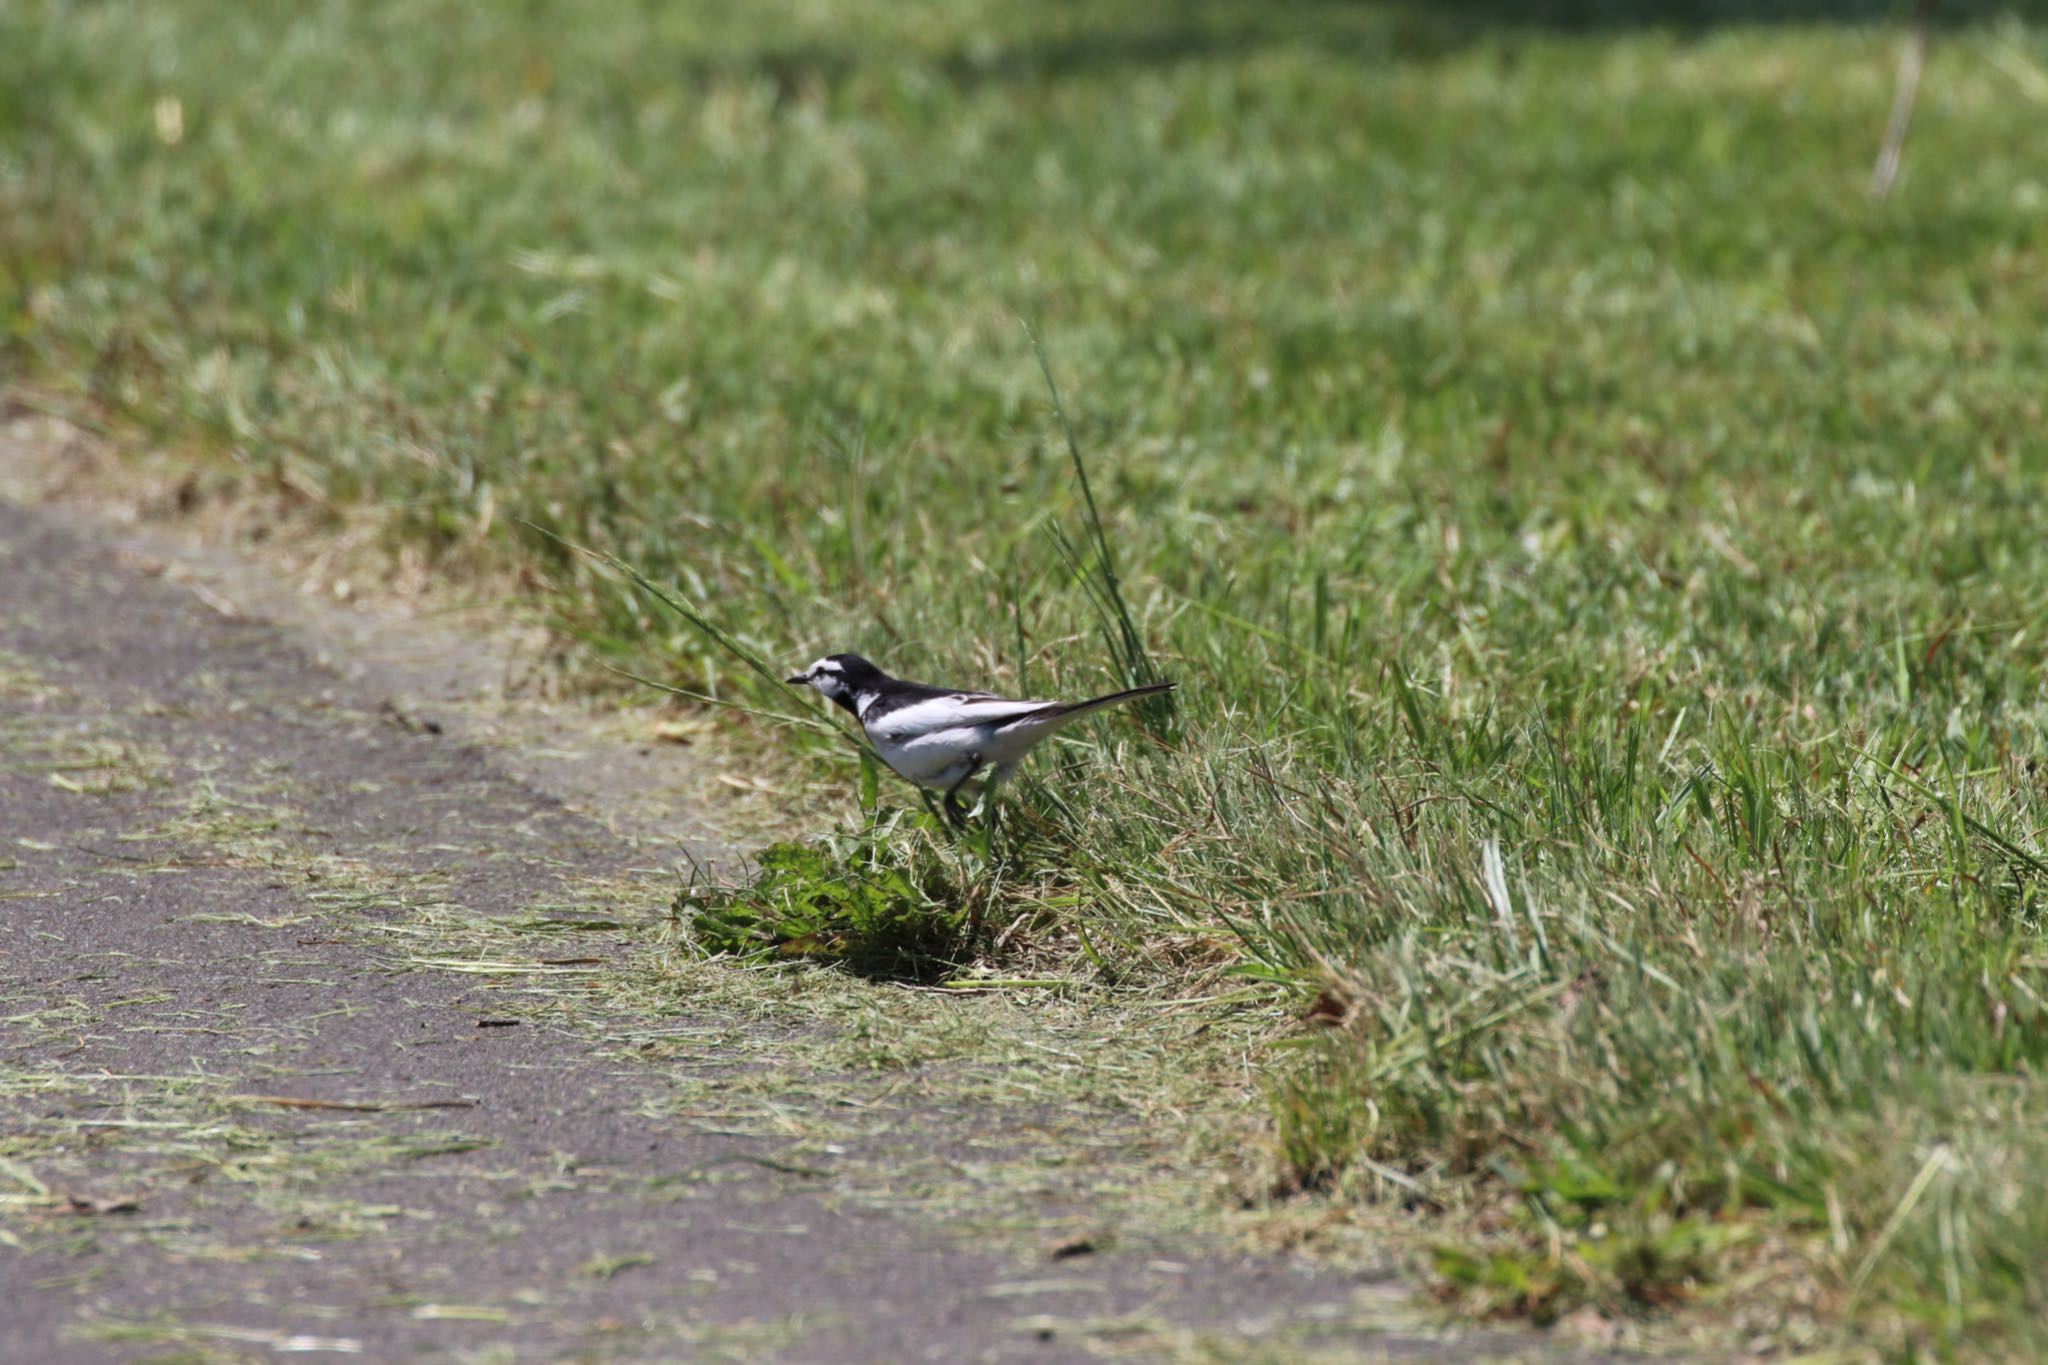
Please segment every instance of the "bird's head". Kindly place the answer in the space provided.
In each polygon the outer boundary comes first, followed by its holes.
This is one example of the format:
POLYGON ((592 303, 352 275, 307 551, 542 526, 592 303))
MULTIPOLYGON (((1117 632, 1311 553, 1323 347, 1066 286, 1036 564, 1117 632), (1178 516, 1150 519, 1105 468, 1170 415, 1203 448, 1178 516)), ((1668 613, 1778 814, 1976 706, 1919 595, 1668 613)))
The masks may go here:
POLYGON ((786 679, 791 685, 809 685, 827 698, 850 708, 856 695, 884 677, 880 670, 860 656, 852 654, 838 654, 819 659, 804 672, 786 679))

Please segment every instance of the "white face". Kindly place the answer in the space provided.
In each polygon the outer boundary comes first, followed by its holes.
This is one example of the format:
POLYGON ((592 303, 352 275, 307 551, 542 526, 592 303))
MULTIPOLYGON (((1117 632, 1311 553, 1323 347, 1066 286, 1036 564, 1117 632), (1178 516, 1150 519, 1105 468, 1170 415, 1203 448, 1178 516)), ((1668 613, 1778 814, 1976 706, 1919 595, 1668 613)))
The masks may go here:
POLYGON ((840 665, 829 658, 820 658, 800 678, 790 680, 807 682, 826 697, 836 700, 849 694, 840 665))

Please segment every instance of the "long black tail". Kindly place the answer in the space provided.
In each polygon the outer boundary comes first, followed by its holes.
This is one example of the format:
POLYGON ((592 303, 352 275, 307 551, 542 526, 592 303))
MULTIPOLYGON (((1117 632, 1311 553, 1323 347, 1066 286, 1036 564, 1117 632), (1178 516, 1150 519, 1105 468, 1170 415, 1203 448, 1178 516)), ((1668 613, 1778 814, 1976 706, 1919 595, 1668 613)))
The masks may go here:
POLYGON ((1016 726, 1042 725, 1052 720, 1062 724, 1104 707, 1172 691, 1178 686, 1172 682, 1162 682, 1123 690, 1084 701, 1072 703, 1052 703, 1041 709, 1014 718, 1001 727, 1006 730, 1016 726))

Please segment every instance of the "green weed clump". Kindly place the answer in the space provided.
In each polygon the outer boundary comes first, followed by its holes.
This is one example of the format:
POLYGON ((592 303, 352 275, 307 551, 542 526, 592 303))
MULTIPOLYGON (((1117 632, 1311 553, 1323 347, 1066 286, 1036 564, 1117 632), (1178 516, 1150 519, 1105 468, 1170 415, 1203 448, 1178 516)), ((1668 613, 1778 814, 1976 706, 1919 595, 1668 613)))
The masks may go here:
MULTIPOLYGON (((1170 675, 1174 705, 1093 722, 1038 757, 1006 801, 1006 844, 970 850, 907 818, 773 851, 759 886, 687 906, 701 945, 744 954, 819 954, 911 976, 1028 953, 1094 979, 1200 995, 1228 972, 1319 1020, 1266 1055, 1279 1187, 1428 1211, 1453 1297, 1484 1312, 1657 1314, 1694 1302, 1771 1341, 2012 1358, 2048 1352, 2041 1091, 2048 823, 2048 466, 2041 453, 2048 165, 2027 114, 2048 89, 2048 38, 2017 22, 1945 24, 1934 43, 1900 181, 1882 206, 1866 193, 1900 35, 1809 6, 1805 22, 1715 23, 1741 6, 1536 6, 909 2, 631 8, 29 3, 0 8, 0 294, 7 362, 69 413, 181 449, 297 513, 381 508, 392 541, 444 572, 516 568, 593 656, 666 686, 788 723, 780 663, 856 648, 902 674, 1059 696, 1170 675), (1066 402, 1053 404, 1020 317, 1034 321, 1066 402)), ((784 726, 836 800, 859 789, 858 752, 815 727, 784 726)))
POLYGON ((701 950, 755 960, 792 956, 840 963, 865 974, 926 980, 941 976, 967 961, 971 928, 977 925, 974 854, 951 847, 946 833, 930 815, 898 812, 810 841, 780 841, 754 855, 754 873, 745 883, 690 886, 680 892, 674 908, 692 944, 701 950))

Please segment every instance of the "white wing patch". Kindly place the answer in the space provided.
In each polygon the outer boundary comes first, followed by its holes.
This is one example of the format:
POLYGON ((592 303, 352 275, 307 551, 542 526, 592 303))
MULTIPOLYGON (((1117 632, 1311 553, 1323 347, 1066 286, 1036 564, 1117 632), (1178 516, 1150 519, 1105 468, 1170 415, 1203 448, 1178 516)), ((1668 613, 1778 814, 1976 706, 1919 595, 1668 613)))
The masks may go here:
POLYGON ((872 737, 879 742, 902 744, 925 735, 951 730, 997 725, 1044 708, 1048 703, 1036 701, 1021 701, 976 694, 952 694, 917 702, 890 712, 874 721, 868 728, 872 737))

